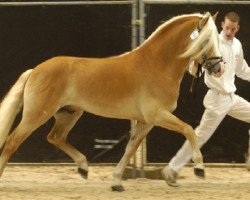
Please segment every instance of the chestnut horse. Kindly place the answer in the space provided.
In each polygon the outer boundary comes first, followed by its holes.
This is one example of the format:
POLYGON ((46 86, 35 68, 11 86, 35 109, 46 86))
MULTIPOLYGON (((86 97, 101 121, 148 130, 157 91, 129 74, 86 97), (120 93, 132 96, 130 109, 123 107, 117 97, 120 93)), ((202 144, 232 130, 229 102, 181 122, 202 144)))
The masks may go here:
POLYGON ((84 111, 105 117, 122 119, 137 120, 137 124, 127 145, 124 155, 114 170, 113 177, 112 189, 118 191, 124 191, 121 181, 122 175, 129 160, 143 139, 154 126, 158 126, 175 131, 185 136, 189 141, 194 151, 193 159, 195 163, 195 171, 198 176, 204 176, 204 169, 202 155, 197 145, 194 129, 171 113, 176 107, 182 78, 190 61, 195 61, 219 68, 221 56, 218 49, 218 32, 213 18, 209 13, 203 14, 196 13, 174 17, 160 26, 144 43, 137 48, 121 55, 105 58, 86 58, 61 56, 50 59, 23 73, 1 103, 0 114, 0 148, 4 147, 0 158, 0 174, 1 176, 10 157, 24 140, 36 129, 46 122, 54 115, 55 123, 47 138, 49 142, 55 145, 71 157, 78 167, 78 172, 86 179, 88 172, 87 158, 66 141, 67 135, 84 111), (17 114, 22 108, 22 119, 16 128, 9 134, 13 122, 17 114))

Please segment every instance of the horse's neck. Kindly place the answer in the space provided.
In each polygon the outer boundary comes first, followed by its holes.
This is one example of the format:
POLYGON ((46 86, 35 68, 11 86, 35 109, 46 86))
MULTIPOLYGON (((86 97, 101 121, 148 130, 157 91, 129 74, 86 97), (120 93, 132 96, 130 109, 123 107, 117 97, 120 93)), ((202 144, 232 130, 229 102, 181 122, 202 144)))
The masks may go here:
POLYGON ((142 45, 140 50, 146 55, 147 59, 149 63, 148 67, 158 68, 162 73, 166 73, 178 79, 182 78, 189 60, 188 59, 178 58, 185 50, 188 44, 190 34, 194 29, 197 24, 197 19, 194 18, 193 20, 187 19, 182 21, 178 20, 169 25, 165 27, 149 41, 144 45, 142 45))

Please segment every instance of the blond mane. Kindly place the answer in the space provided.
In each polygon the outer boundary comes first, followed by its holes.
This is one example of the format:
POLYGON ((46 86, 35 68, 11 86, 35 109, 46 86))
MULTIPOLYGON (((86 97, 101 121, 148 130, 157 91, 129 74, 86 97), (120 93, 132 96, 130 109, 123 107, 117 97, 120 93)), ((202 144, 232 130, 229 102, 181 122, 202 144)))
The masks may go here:
POLYGON ((155 37, 168 26, 178 20, 186 17, 202 17, 202 15, 198 13, 193 13, 195 14, 187 14, 176 16, 165 22, 159 26, 158 27, 142 44, 141 46, 148 45, 146 44, 150 42, 148 41, 150 41, 155 37))
POLYGON ((198 38, 194 39, 188 46, 186 50, 181 56, 182 57, 190 57, 190 60, 198 59, 199 58, 206 52, 214 48, 214 50, 216 54, 221 54, 219 53, 218 42, 218 33, 217 28, 212 17, 210 16, 206 24, 202 29, 199 34, 198 38))
MULTIPOLYGON (((185 51, 180 57, 190 57, 191 60, 193 60, 201 57, 202 53, 203 54, 212 48, 216 45, 215 50, 218 50, 218 33, 217 28, 211 16, 210 16, 206 24, 202 29, 198 38, 197 38, 192 42, 190 43, 185 51)), ((180 19, 187 17, 201 17, 199 18, 206 16, 199 13, 193 13, 195 14, 190 14, 180 15, 172 18, 161 25, 138 47, 136 49, 140 48, 146 45, 155 37, 159 34, 170 24, 180 19)), ((218 53, 220 52, 215 52, 218 53)))

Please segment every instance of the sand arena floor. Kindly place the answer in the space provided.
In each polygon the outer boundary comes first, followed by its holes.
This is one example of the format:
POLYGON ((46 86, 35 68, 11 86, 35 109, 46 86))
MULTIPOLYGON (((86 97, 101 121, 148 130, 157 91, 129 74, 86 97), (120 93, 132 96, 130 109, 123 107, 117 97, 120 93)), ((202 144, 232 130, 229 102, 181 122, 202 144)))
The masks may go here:
POLYGON ((0 199, 7 200, 76 200, 84 199, 85 200, 149 200, 153 199, 160 200, 217 200, 245 200, 250 199, 250 172, 241 167, 232 168, 224 167, 206 167, 206 179, 204 180, 198 178, 193 175, 193 170, 190 166, 185 168, 180 175, 178 181, 181 186, 178 188, 169 187, 163 180, 143 178, 129 179, 123 181, 123 185, 127 191, 120 193, 111 191, 110 186, 112 179, 112 174, 113 166, 90 166, 90 171, 88 180, 84 180, 76 171, 76 166, 62 166, 58 165, 48 166, 25 166, 8 165, 5 170, 0 182, 0 199))

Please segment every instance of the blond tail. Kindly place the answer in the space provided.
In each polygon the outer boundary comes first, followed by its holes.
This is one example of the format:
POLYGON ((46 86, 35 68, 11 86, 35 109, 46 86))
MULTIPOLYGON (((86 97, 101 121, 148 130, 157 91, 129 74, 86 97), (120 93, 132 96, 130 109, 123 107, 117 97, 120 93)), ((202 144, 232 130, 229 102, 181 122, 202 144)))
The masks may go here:
POLYGON ((25 85, 28 78, 32 70, 32 69, 26 71, 22 74, 14 85, 10 90, 3 100, 0 105, 0 149, 1 149, 5 142, 16 116, 22 107, 23 105, 23 94, 25 85))

